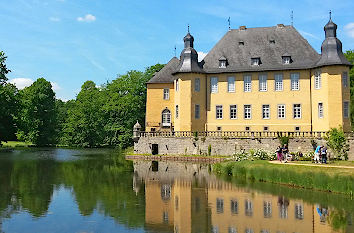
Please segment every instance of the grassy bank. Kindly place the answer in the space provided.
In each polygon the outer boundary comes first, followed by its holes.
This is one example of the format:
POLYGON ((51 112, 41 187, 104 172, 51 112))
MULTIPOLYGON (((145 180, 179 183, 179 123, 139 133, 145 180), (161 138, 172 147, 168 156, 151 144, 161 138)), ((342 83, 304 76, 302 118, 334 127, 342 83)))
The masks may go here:
POLYGON ((16 141, 9 141, 7 142, 2 142, 2 147, 4 148, 8 148, 23 147, 29 147, 34 145, 31 143, 16 141))
POLYGON ((282 166, 274 164, 270 164, 266 161, 243 161, 239 162, 230 162, 220 163, 213 165, 213 171, 218 174, 226 176, 232 176, 241 179, 274 183, 309 189, 342 193, 353 195, 354 185, 354 169, 332 168, 324 167, 286 166, 282 166))

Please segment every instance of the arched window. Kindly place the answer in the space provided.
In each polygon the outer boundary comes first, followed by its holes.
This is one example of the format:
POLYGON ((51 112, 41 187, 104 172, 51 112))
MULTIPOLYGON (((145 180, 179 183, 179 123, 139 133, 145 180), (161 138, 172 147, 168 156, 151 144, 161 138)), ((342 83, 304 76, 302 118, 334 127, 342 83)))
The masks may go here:
POLYGON ((167 108, 163 110, 162 115, 162 126, 166 127, 167 126, 168 128, 171 124, 171 115, 170 110, 168 110, 167 108))

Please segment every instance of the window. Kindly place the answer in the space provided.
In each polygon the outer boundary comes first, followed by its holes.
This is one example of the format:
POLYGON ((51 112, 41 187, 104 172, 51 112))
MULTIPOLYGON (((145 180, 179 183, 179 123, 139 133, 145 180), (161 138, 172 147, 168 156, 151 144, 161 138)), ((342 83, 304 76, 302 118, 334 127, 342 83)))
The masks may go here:
POLYGON ((303 205, 299 203, 295 203, 295 218, 301 220, 304 218, 304 214, 303 205))
POLYGON ((179 107, 177 104, 175 107, 176 111, 175 116, 177 120, 179 116, 179 107))
POLYGON ((228 233, 237 233, 237 229, 234 227, 228 227, 228 233))
POLYGON ((164 88, 163 93, 163 99, 165 100, 169 100, 169 89, 168 88, 164 88))
POLYGON ((168 219, 168 213, 169 212, 165 211, 163 213, 163 223, 168 223, 169 219, 168 221, 169 217, 168 219))
POLYGON ((283 74, 276 74, 274 75, 275 81, 275 91, 282 91, 283 89, 283 74))
POLYGON ((342 79, 343 85, 344 87, 348 87, 348 72, 343 72, 342 75, 342 79))
POLYGON ((223 112, 222 105, 217 105, 216 108, 216 119, 222 119, 223 117, 223 112))
POLYGON ((288 209, 289 201, 286 199, 285 198, 283 202, 283 200, 279 203, 278 201, 279 207, 279 217, 282 219, 284 219, 288 218, 288 209))
POLYGON ((246 228, 245 231, 245 233, 254 233, 253 229, 251 228, 246 228))
POLYGON ((295 131, 300 131, 300 126, 295 126, 295 131))
POLYGON ((250 75, 246 75, 245 77, 244 75, 244 92, 251 92, 252 85, 251 81, 251 77, 250 75))
POLYGON ((234 214, 238 214, 238 204, 237 200, 231 200, 231 204, 230 202, 231 206, 231 213, 234 214))
POLYGON ((170 126, 171 124, 171 115, 170 110, 166 109, 164 111, 163 109, 162 116, 162 126, 170 126))
POLYGON ((228 77, 228 92, 235 92, 235 77, 228 77))
POLYGON ((250 127, 248 126, 246 126, 245 129, 245 131, 250 131, 250 127))
POLYGON ((175 196, 175 210, 178 211, 179 205, 179 200, 178 196, 175 196))
POLYGON ((179 91, 179 80, 177 78, 176 82, 176 86, 175 87, 176 91, 179 91))
POLYGON ((315 74, 315 79, 314 77, 315 85, 315 89, 320 89, 321 87, 321 73, 320 71, 316 71, 315 74))
POLYGON ((163 184, 161 187, 161 198, 163 201, 167 201, 170 200, 171 194, 171 185, 167 184, 163 184))
POLYGON ((219 233, 219 229, 218 226, 212 226, 212 231, 210 232, 215 233, 219 233))
POLYGON ((261 64, 259 56, 258 58, 251 58, 251 65, 254 66, 259 66, 261 64))
POLYGON ((217 93, 218 91, 218 78, 216 77, 211 77, 211 93, 217 93))
POLYGON ((269 201, 264 201, 264 217, 266 218, 270 218, 272 215, 272 209, 271 202, 269 201))
POLYGON ((221 126, 217 126, 217 131, 221 131, 222 130, 221 126))
POLYGON ((347 101, 345 101, 343 105, 343 112, 344 118, 349 118, 349 102, 347 101))
POLYGON ((217 213, 223 213, 224 207, 224 200, 220 198, 217 198, 216 201, 217 213))
POLYGON ((226 62, 227 64, 226 60, 219 60, 219 68, 226 68, 226 62))
POLYGON ((200 117, 200 105, 196 104, 195 107, 195 119, 199 119, 200 117))
POLYGON ((291 76, 291 90, 299 90, 300 88, 299 77, 299 73, 292 73, 291 76))
POLYGON ((269 127, 268 126, 264 126, 263 131, 268 131, 269 129, 269 127))
POLYGON ((282 59, 283 64, 290 64, 291 62, 291 57, 289 56, 283 56, 282 59))
POLYGON ((318 116, 319 118, 323 118, 323 103, 318 103, 318 116))
POLYGON ((300 119, 301 117, 301 104, 294 104, 293 107, 293 118, 296 119, 300 119))
POLYGON ((262 118, 265 119, 269 119, 270 117, 270 105, 262 105, 262 118))
POLYGON ((230 105, 230 119, 237 119, 237 105, 230 105))
POLYGON ((251 119, 251 105, 244 105, 244 119, 251 119))
POLYGON ((195 78, 195 91, 198 92, 200 91, 200 78, 195 78))
POLYGON ((267 91, 267 75, 263 74, 259 75, 259 91, 267 91))
POLYGON ((246 201, 245 199, 245 215, 248 216, 252 216, 253 214, 253 205, 252 201, 247 199, 246 201))
POLYGON ((277 110, 278 114, 278 118, 281 119, 285 119, 286 114, 285 109, 285 104, 279 104, 278 107, 278 112, 277 110))

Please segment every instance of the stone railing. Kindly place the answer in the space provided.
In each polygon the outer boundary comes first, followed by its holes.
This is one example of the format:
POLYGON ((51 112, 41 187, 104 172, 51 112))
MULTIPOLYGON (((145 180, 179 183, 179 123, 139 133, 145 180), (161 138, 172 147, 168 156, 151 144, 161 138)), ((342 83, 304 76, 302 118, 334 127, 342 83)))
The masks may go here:
MULTIPOLYGON (((256 131, 203 131, 199 132, 183 131, 161 131, 157 132, 140 132, 140 137, 158 137, 181 138, 188 138, 198 137, 223 138, 227 139, 228 138, 276 138, 280 137, 299 138, 324 138, 327 132, 322 131, 318 132, 309 131, 307 132, 278 132, 256 131)), ((347 133, 347 136, 352 137, 352 133, 347 133)))

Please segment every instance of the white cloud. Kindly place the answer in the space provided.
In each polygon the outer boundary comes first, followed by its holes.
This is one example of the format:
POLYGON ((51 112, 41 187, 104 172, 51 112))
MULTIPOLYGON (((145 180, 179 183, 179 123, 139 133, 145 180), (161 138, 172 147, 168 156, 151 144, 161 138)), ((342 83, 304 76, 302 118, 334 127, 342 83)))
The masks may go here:
POLYGON ((350 37, 354 38, 354 22, 350 23, 344 26, 344 28, 346 32, 350 37))
POLYGON ((83 17, 79 17, 78 16, 77 21, 82 22, 92 22, 96 20, 96 17, 94 15, 90 14, 87 14, 83 17))
POLYGON ((13 78, 15 79, 11 79, 9 82, 13 84, 19 89, 24 89, 26 87, 30 86, 34 81, 34 80, 27 78, 13 78))
MULTIPOLYGON (((26 87, 30 86, 35 81, 29 78, 13 78, 15 79, 11 79, 9 82, 15 85, 20 90, 25 88, 26 87)), ((56 82, 50 82, 52 86, 53 91, 55 91, 55 92, 62 89, 56 82)))
POLYGON ((320 40, 322 39, 317 36, 313 34, 300 30, 299 29, 300 34, 302 34, 305 38, 306 36, 311 37, 318 40, 320 40))
POLYGON ((198 52, 198 60, 199 62, 202 61, 207 54, 208 53, 200 52, 202 51, 198 52))
POLYGON ((49 20, 54 22, 58 22, 62 20, 61 19, 57 17, 49 17, 49 20))
POLYGON ((54 92, 58 92, 56 91, 61 90, 61 87, 59 86, 60 85, 55 82, 51 82, 52 88, 54 92))

